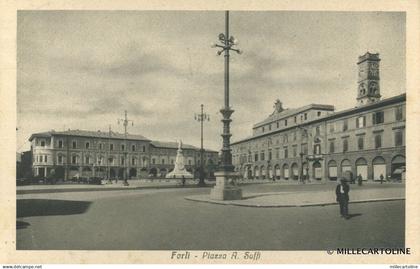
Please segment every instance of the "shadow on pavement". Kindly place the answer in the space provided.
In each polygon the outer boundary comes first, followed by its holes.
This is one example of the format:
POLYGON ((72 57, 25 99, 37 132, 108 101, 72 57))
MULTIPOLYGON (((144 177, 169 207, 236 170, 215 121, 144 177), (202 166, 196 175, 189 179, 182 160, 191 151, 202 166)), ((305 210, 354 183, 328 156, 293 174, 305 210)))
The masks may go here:
POLYGON ((29 225, 30 227, 30 223, 22 221, 18 221, 17 219, 16 224, 16 229, 24 229, 28 227, 29 225))
POLYGON ((56 200, 43 199, 21 199, 17 201, 17 218, 36 216, 66 215, 82 214, 86 212, 92 202, 82 201, 56 200))
POLYGON ((347 219, 349 219, 363 215, 360 213, 356 213, 354 214, 348 214, 347 219))

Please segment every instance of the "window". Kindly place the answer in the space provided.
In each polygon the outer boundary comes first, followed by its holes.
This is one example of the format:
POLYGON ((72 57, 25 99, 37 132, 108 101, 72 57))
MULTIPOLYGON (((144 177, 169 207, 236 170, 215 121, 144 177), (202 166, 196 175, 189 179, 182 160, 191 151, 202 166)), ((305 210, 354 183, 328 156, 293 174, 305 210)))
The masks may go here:
POLYGON ((316 144, 315 146, 314 144, 314 154, 317 155, 321 154, 321 145, 320 144, 316 144))
POLYGON ((318 117, 322 116, 321 115, 321 111, 318 111, 317 114, 318 117))
POLYGON ((191 163, 191 160, 188 160, 188 164, 191 165, 192 161, 191 163))
POLYGON ((396 131, 394 135, 395 137, 395 146, 402 146, 403 144, 403 132, 401 131, 396 131))
POLYGON ((284 125, 287 126, 288 124, 287 118, 285 121, 284 119, 284 125))
POLYGON ((121 144, 121 151, 124 151, 125 149, 125 144, 121 144))
POLYGON ((161 163, 164 164, 165 164, 165 160, 163 158, 161 163))
POLYGON ((320 133, 320 126, 316 126, 316 135, 318 135, 319 137, 320 133))
POLYGON ((102 150, 103 150, 103 144, 101 142, 99 145, 99 149, 102 150))
POLYGON ((262 130, 263 134, 265 130, 264 126, 263 125, 262 130))
POLYGON ((77 144, 76 141, 72 141, 72 148, 75 149, 77 148, 77 144))
POLYGON ((304 113, 304 120, 307 120, 307 113, 304 113))
POLYGON ((110 165, 113 165, 114 163, 114 158, 113 157, 109 157, 108 160, 110 165))
POLYGON ((330 141, 329 147, 329 151, 330 153, 334 153, 335 149, 335 142, 334 141, 330 141))
POLYGON ((276 159, 279 159, 280 157, 279 153, 280 149, 278 148, 276 148, 276 154, 275 155, 276 159))
POLYGON ((358 140, 358 150, 363 150, 364 148, 364 137, 359 137, 358 140))
POLYGON ((288 149, 286 146, 284 149, 284 158, 288 158, 288 149))
POLYGON ((74 155, 72 157, 72 164, 76 164, 77 162, 77 157, 78 156, 74 155))
POLYGON ((268 154, 268 160, 272 160, 272 151, 273 150, 269 149, 268 154))
POLYGON ((382 146, 382 136, 379 134, 375 136, 375 149, 381 148, 382 146))
POLYGON ((362 128, 366 126, 366 123, 365 116, 361 116, 357 118, 356 119, 356 128, 362 128))
POLYGON ((44 147, 45 147, 45 141, 42 140, 41 142, 41 146, 44 147))
POLYGON ((306 156, 308 153, 308 144, 302 144, 302 151, 306 156))
POLYGON ((102 165, 102 163, 103 157, 98 157, 97 163, 99 164, 97 165, 102 165))
POLYGON ((85 163, 88 164, 90 163, 90 157, 89 156, 85 156, 85 163))
POLYGON ((152 164, 155 164, 155 158, 152 158, 152 164))
POLYGON ((63 160, 62 156, 60 154, 58 157, 58 160, 57 160, 59 164, 62 164, 63 160))
POLYGON ((146 152, 146 148, 143 144, 143 152, 146 152))
POLYGON ((293 147, 293 157, 296 157, 297 155, 297 147, 295 144, 293 147))
POLYGON ((121 157, 120 162, 121 165, 125 165, 125 158, 123 157, 121 157))
POLYGON ((264 161, 265 159, 265 155, 264 151, 261 151, 260 156, 261 161, 264 161))
POLYGON ((294 123, 297 123, 297 116, 294 116, 294 123))
POLYGON ((279 128, 279 122, 276 123, 277 128, 279 128))
POLYGON ((131 150, 132 148, 133 153, 136 149, 136 145, 132 145, 131 150))
POLYGON ((40 163, 43 162, 43 155, 40 155, 39 157, 39 161, 40 163))
POLYGON ((90 145, 90 143, 88 142, 85 143, 85 148, 88 149, 89 149, 90 145))
POLYGON ((306 139, 308 136, 308 131, 306 129, 302 129, 301 132, 302 139, 306 139))
POLYGON ((64 141, 60 140, 58 142, 58 148, 63 148, 63 142, 64 141))
POLYGON ((271 131, 271 123, 269 126, 269 131, 271 131))
POLYGON ((349 140, 345 139, 343 141, 343 152, 347 152, 348 150, 348 141, 349 140))
POLYGON ((287 143, 288 141, 288 136, 286 133, 283 138, 283 143, 287 143))
POLYGON ((343 119, 343 129, 341 130, 346 131, 348 130, 348 122, 346 118, 344 121, 343 119))
POLYGON ((46 154, 44 157, 44 162, 48 162, 48 156, 46 154))
POLYGON ((114 149, 114 144, 110 144, 110 151, 113 151, 114 149))
POLYGON ((380 112, 374 112, 372 115, 372 120, 374 125, 376 124, 380 124, 384 123, 384 112, 382 111, 378 111, 380 112))
POLYGON ((131 159, 131 164, 134 165, 136 165, 136 159, 134 158, 131 159))
POLYGON ((399 106, 395 108, 395 117, 396 121, 399 121, 403 119, 403 107, 401 106, 399 106))
POLYGON ((254 156, 255 163, 256 162, 258 161, 258 153, 255 153, 254 156))
POLYGON ((297 133, 295 130, 293 133, 293 141, 296 141, 297 137, 297 133))
POLYGON ((335 124, 334 123, 330 123, 329 128, 329 132, 332 133, 335 131, 335 124))

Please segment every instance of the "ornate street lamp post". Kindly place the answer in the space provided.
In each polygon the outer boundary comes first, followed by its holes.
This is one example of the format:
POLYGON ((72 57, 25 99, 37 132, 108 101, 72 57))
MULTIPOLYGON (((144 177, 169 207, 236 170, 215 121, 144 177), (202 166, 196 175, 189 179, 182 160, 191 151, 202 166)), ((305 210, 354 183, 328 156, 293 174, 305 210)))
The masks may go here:
POLYGON ((124 119, 118 119, 118 124, 122 123, 124 127, 124 161, 123 165, 125 172, 126 173, 123 172, 124 181, 123 184, 125 186, 129 186, 128 182, 129 170, 128 150, 127 139, 128 134, 127 127, 130 121, 133 127, 134 123, 133 121, 128 119, 127 116, 127 111, 125 111, 125 115, 124 119))
POLYGON ((212 47, 222 48, 216 53, 220 55, 224 52, 225 61, 224 62, 224 106, 220 111, 223 117, 222 121, 223 123, 223 132, 222 134, 223 142, 220 167, 221 171, 216 174, 216 185, 211 194, 212 199, 223 200, 230 200, 241 199, 242 195, 241 190, 235 187, 226 185, 229 181, 233 182, 232 179, 234 177, 232 161, 232 157, 230 145, 230 139, 231 135, 230 130, 230 124, 231 120, 230 117, 234 111, 231 108, 229 102, 229 53, 231 50, 241 54, 242 52, 238 49, 232 48, 237 44, 237 40, 232 36, 229 35, 229 11, 225 11, 225 33, 220 33, 219 38, 220 44, 214 44, 212 47))
POLYGON ((210 121, 210 116, 202 111, 204 106, 205 105, 201 104, 201 113, 195 115, 195 120, 199 121, 201 124, 201 139, 200 158, 200 164, 199 181, 198 185, 200 186, 204 186, 205 185, 204 176, 204 159, 203 136, 203 122, 207 120, 208 121, 210 121))

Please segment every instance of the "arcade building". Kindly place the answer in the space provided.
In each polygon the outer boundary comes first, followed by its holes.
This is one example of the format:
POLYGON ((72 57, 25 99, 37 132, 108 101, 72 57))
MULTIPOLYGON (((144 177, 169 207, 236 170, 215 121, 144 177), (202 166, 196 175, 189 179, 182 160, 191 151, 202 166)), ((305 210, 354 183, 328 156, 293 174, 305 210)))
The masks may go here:
MULTIPOLYGON (((152 141, 141 135, 128 134, 126 138, 123 134, 114 132, 90 131, 79 130, 53 131, 32 134, 29 139, 31 143, 32 171, 33 176, 43 178, 53 177, 64 181, 76 178, 88 178, 95 177, 117 179, 123 179, 128 172, 128 178, 134 179, 139 178, 162 178, 173 169, 179 143, 171 142, 152 141)), ((200 149, 191 145, 183 144, 183 152, 185 159, 186 169, 197 178, 200 168, 200 149)), ((217 168, 218 162, 218 152, 204 149, 203 160, 205 178, 212 178, 217 168)))
POLYGON ((380 61, 379 54, 367 53, 359 58, 357 63, 359 71, 356 107, 336 112, 334 106, 322 104, 311 104, 303 107, 292 109, 284 109, 280 100, 276 100, 274 112, 262 121, 255 124, 252 129, 252 136, 232 143, 232 155, 235 168, 245 179, 272 179, 290 181, 308 180, 313 181, 335 181, 339 178, 349 174, 354 178, 360 175, 365 180, 399 180, 405 180, 405 143, 406 93, 386 99, 381 99, 380 88, 379 65, 380 61))

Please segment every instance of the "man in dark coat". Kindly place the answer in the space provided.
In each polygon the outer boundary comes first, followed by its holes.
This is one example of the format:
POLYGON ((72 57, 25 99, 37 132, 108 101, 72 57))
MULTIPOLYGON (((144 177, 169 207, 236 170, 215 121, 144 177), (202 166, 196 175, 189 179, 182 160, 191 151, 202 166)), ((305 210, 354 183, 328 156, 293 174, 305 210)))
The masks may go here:
POLYGON ((342 178, 339 185, 337 185, 336 190, 336 201, 339 203, 340 207, 340 212, 341 216, 347 219, 348 217, 348 210, 349 194, 350 188, 345 179, 343 178, 342 178))

